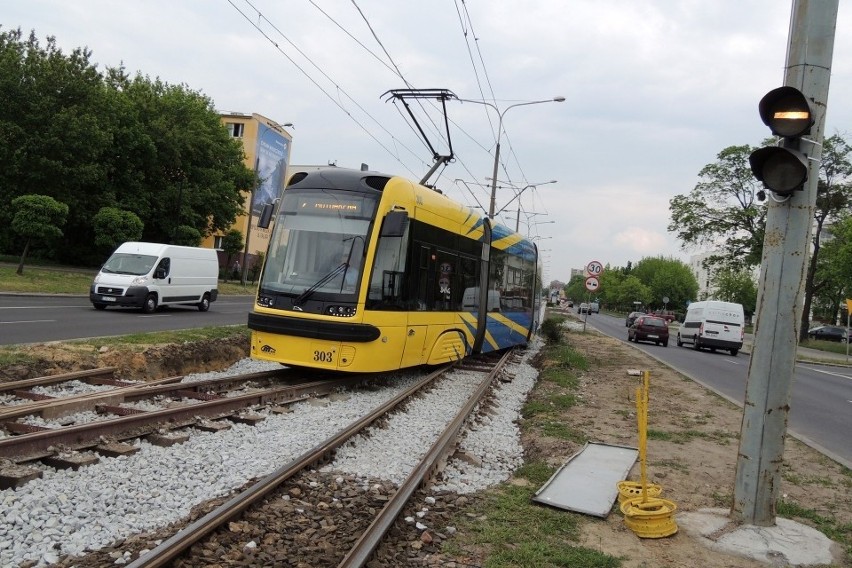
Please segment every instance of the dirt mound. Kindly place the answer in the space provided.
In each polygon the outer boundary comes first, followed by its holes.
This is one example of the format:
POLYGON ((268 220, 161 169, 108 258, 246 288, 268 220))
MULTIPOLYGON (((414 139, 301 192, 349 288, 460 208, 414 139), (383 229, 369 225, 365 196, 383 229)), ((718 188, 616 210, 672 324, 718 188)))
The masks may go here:
POLYGON ((152 345, 123 345, 98 348, 90 345, 69 343, 42 344, 23 347, 18 351, 20 362, 0 368, 0 383, 81 370, 110 366, 117 368, 116 377, 129 380, 151 380, 163 377, 218 370, 229 366, 238 360, 248 356, 250 344, 248 338, 243 335, 236 335, 227 338, 152 345))

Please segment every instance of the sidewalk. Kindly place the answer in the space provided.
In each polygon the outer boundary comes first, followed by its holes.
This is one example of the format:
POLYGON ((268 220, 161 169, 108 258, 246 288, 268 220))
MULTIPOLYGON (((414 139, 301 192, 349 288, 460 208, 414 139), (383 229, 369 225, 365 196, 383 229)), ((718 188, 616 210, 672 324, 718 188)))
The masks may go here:
MULTIPOLYGON (((797 350, 797 362, 806 362, 826 364, 839 365, 843 366, 847 365, 852 366, 852 346, 850 346, 850 357, 845 354, 831 352, 813 349, 799 346, 797 350)), ((751 354, 753 345, 753 337, 747 336, 744 341, 742 352, 751 354)))

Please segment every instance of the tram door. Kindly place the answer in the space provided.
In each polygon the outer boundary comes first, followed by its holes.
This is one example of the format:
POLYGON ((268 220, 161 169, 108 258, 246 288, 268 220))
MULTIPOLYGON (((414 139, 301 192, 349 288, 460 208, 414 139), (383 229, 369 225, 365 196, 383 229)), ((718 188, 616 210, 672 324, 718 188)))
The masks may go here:
POLYGON ((410 264, 411 273, 409 277, 414 279, 414 285, 410 288, 415 297, 411 299, 411 307, 408 313, 408 324, 406 330, 406 341, 402 361, 402 366, 414 366, 424 364, 428 355, 424 351, 426 347, 425 343, 429 324, 434 318, 433 308, 431 304, 434 300, 429 293, 434 275, 435 253, 433 249, 428 246, 416 244, 412 260, 410 264))

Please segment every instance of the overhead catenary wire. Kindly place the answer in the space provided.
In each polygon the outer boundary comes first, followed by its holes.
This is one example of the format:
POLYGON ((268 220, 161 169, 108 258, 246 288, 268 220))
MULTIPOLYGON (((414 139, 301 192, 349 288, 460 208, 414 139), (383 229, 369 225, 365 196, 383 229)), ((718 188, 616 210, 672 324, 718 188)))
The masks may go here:
MULTIPOLYGON (((333 96, 299 64, 288 54, 257 24, 231 0, 226 0, 241 16, 265 38, 312 83, 329 99, 391 156, 403 166, 413 176, 417 175, 393 152, 381 141, 338 100, 333 96)), ((322 74, 341 93, 391 137, 394 141, 407 150, 417 159, 422 160, 420 156, 411 150, 391 133, 361 105, 333 80, 269 20, 248 0, 242 0, 247 4, 257 13, 259 19, 263 19, 283 38, 322 74)))
MULTIPOLYGON (((414 177, 420 177, 407 164, 403 154, 415 158, 424 168, 429 166, 421 152, 417 152, 393 133, 348 93, 345 87, 335 80, 261 12, 252 0, 242 0, 251 11, 252 16, 239 6, 239 0, 228 0, 229 4, 259 33, 304 76, 341 110, 401 166, 414 177), (392 144, 384 141, 357 116, 356 109, 388 136, 392 144), (282 38, 308 63, 307 67, 296 60, 294 55, 273 37, 273 33, 282 38), (312 67, 321 75, 322 80, 330 82, 334 89, 324 86, 308 67, 312 67), (264 22, 273 30, 266 32, 264 22)), ((412 85, 411 81, 406 78, 392 56, 391 51, 380 38, 379 31, 371 24, 367 15, 355 0, 350 0, 381 50, 381 53, 372 50, 314 0, 309 0, 311 5, 373 59, 378 62, 406 85, 412 85)), ((456 9, 472 68, 480 93, 485 97, 496 101, 482 52, 479 48, 479 40, 474 31, 473 21, 464 0, 455 0, 456 9), (476 63, 477 57, 482 68, 481 73, 476 63), (470 37, 474 39, 472 47, 469 41, 470 37), (485 96, 486 89, 490 95, 485 96)), ((463 136, 490 154, 489 150, 478 140, 448 116, 448 121, 461 132, 463 136)), ((432 127, 444 141, 444 135, 425 105, 420 105, 432 127)), ((453 162, 466 171, 472 178, 476 178, 463 156, 456 156, 453 162)), ((505 139, 516 164, 520 165, 507 133, 505 139)), ((478 202, 475 196, 460 192, 462 199, 470 204, 470 198, 478 202)), ((494 134, 493 118, 486 114, 488 120, 494 134)), ((436 179, 441 179, 447 169, 446 164, 436 179)), ((508 163, 500 163, 508 177, 508 163)), ((407 127, 413 132, 411 124, 406 121, 407 127)), ((438 105, 432 104, 434 110, 438 105)))

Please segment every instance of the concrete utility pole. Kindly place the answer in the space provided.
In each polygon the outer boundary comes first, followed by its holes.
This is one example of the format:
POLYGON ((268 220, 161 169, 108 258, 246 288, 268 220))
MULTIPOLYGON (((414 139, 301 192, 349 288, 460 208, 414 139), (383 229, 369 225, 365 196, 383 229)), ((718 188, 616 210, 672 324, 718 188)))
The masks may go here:
POLYGON ((775 525, 775 506, 781 481, 780 469, 782 461, 804 293, 804 286, 812 239, 812 226, 815 209, 830 73, 839 0, 793 0, 784 85, 796 88, 808 99, 814 115, 814 123, 809 136, 802 140, 799 150, 808 156, 808 178, 802 191, 795 191, 785 200, 779 199, 770 192, 759 287, 759 296, 754 345, 748 375, 731 516, 736 520, 759 526, 775 525))

